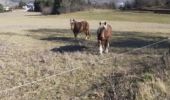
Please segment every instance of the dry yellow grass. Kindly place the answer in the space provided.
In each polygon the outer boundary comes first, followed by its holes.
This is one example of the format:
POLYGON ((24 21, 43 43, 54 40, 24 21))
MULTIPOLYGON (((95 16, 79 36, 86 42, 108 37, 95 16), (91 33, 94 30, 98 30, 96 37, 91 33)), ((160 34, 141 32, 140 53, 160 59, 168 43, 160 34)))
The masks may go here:
MULTIPOLYGON (((91 19, 85 16, 85 19, 89 21, 91 27, 92 35, 91 40, 86 41, 82 39, 84 35, 79 35, 79 43, 73 38, 73 34, 70 30, 69 17, 71 17, 75 14, 79 20, 83 20, 80 14, 88 12, 49 16, 42 16, 38 13, 29 13, 18 10, 11 13, 4 13, 0 14, 1 19, 0 32, 0 79, 1 83, 0 90, 3 90, 31 82, 41 78, 59 73, 73 68, 80 67, 80 69, 63 75, 59 75, 50 79, 46 79, 42 81, 10 91, 0 94, 0 99, 5 100, 76 100, 83 99, 81 100, 102 99, 107 90, 105 87, 109 86, 105 79, 113 73, 125 73, 129 77, 134 77, 130 73, 133 64, 138 65, 134 62, 141 61, 143 57, 150 57, 151 59, 157 56, 161 56, 163 52, 168 49, 167 42, 150 49, 145 49, 136 53, 128 54, 122 56, 115 59, 120 53, 153 43, 160 40, 165 39, 165 36, 169 36, 170 30, 170 24, 157 23, 151 22, 135 22, 115 20, 106 20, 112 25, 114 33, 111 45, 110 53, 102 56, 97 55, 96 35, 95 32, 98 26, 100 19, 94 20, 94 15, 91 19), (105 61, 100 61, 111 56, 114 59, 109 59, 105 61)), ((163 92, 168 92, 165 85, 162 80, 154 82, 155 86, 163 92)), ((144 96, 150 89, 149 85, 145 85, 146 87, 141 95, 144 96)), ((135 77, 142 77, 138 73, 135 77)), ((128 83, 131 78, 127 78, 128 83)), ((105 13, 105 11, 101 11, 101 13, 105 13)), ((134 72, 139 70, 136 69, 134 72)), ((95 11, 91 13, 96 13, 95 11)))

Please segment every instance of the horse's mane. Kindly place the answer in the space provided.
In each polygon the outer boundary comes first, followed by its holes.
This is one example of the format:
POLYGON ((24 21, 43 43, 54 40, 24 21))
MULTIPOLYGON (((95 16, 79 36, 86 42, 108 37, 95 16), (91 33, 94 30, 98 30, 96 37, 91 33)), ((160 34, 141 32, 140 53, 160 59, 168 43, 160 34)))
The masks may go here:
POLYGON ((99 27, 97 31, 98 38, 101 37, 103 37, 103 32, 105 29, 104 25, 103 27, 99 27))

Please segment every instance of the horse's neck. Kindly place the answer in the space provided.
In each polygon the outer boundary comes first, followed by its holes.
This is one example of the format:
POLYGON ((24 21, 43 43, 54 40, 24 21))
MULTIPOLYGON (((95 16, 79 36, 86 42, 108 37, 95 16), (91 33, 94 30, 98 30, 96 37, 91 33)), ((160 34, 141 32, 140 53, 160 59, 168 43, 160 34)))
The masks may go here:
POLYGON ((83 21, 75 21, 75 23, 81 23, 83 21))
POLYGON ((100 27, 97 31, 98 31, 98 35, 101 36, 104 32, 105 28, 104 27, 100 27))
POLYGON ((108 24, 104 25, 104 27, 107 31, 108 25, 108 24))
POLYGON ((75 32, 79 32, 81 27, 80 23, 81 25, 81 23, 76 22, 74 25, 74 27, 73 31, 75 32))

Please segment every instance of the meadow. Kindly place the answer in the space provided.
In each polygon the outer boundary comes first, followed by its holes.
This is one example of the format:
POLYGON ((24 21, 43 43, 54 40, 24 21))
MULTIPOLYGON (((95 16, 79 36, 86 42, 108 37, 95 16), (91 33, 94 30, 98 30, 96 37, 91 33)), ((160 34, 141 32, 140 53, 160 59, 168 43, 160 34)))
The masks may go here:
POLYGON ((131 11, 124 12, 108 10, 98 10, 94 9, 94 10, 85 11, 59 15, 42 16, 40 13, 29 12, 25 12, 21 10, 17 10, 13 12, 0 14, 0 62, 0 99, 3 100, 114 100, 166 100, 170 99, 170 78, 170 72, 169 68, 170 62, 170 40, 167 39, 170 37, 170 21, 169 19, 170 15, 166 14, 156 14, 149 12, 129 12, 131 11), (100 21, 106 21, 113 27, 113 32, 110 49, 108 54, 100 55, 98 54, 98 50, 96 36, 96 31, 99 25, 98 25, 100 21), (70 28, 70 18, 74 18, 77 20, 87 20, 90 24, 90 28, 91 36, 90 40, 85 40, 85 35, 80 33, 76 41, 70 28), (143 48, 140 48, 157 42, 159 43, 143 48))

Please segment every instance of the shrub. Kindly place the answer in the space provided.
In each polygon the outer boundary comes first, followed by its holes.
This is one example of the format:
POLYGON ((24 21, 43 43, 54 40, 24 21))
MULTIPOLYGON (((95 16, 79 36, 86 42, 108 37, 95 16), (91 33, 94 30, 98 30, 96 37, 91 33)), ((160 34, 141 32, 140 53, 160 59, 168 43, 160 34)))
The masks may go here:
POLYGON ((18 7, 21 8, 27 4, 22 0, 20 0, 19 5, 18 7))
POLYGON ((72 12, 79 11, 86 9, 87 9, 87 4, 86 0, 65 0, 61 2, 60 10, 58 10, 62 13, 72 12))
POLYGON ((0 13, 4 11, 3 5, 1 3, 0 6, 0 13))
POLYGON ((40 11, 44 14, 45 11, 45 14, 57 14, 71 12, 83 10, 87 8, 87 4, 86 0, 35 0, 34 5, 35 3, 35 9, 36 11, 40 11))
POLYGON ((35 11, 41 11, 43 15, 44 14, 55 14, 59 13, 58 10, 60 7, 61 0, 35 0, 34 4, 35 6, 35 11))
POLYGON ((34 11, 36 12, 40 12, 41 11, 40 2, 39 0, 35 0, 34 3, 34 11))

